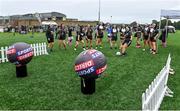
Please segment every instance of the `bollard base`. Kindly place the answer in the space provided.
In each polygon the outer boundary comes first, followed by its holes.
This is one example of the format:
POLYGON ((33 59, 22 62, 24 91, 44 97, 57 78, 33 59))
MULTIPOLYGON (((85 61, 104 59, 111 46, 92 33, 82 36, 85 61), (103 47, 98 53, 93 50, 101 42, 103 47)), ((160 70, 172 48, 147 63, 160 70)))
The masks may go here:
POLYGON ((25 65, 21 65, 23 66, 16 66, 16 77, 19 77, 17 78, 22 77, 26 77, 27 75, 27 66, 25 65))
POLYGON ((84 94, 93 94, 95 91, 95 78, 87 79, 81 78, 81 92, 84 94))

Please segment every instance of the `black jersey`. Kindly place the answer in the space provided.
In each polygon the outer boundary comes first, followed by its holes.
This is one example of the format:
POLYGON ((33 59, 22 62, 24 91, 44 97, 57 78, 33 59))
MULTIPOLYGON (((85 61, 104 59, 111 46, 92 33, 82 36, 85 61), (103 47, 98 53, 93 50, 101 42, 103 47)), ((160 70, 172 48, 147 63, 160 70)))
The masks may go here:
POLYGON ((148 27, 147 27, 143 29, 142 32, 144 37, 148 37, 149 36, 149 32, 150 32, 148 27))
POLYGON ((125 28, 121 28, 120 31, 120 35, 123 36, 125 35, 126 29, 125 28))
POLYGON ((72 35, 72 28, 69 28, 68 31, 68 37, 71 37, 72 35))
POLYGON ((118 31, 117 28, 113 28, 112 31, 112 36, 117 36, 118 31))
POLYGON ((90 28, 88 28, 86 32, 86 36, 92 36, 93 30, 90 28))
POLYGON ((131 31, 126 31, 125 35, 125 39, 131 39, 132 33, 131 31))
POLYGON ((59 39, 61 40, 65 40, 66 36, 66 32, 65 28, 61 28, 59 31, 59 39))
POLYGON ((155 38, 158 33, 159 33, 157 29, 151 28, 150 29, 150 33, 149 31, 150 35, 150 38, 155 38))
POLYGON ((53 35, 50 29, 49 28, 46 32, 46 34, 47 40, 49 38, 53 38, 53 35))

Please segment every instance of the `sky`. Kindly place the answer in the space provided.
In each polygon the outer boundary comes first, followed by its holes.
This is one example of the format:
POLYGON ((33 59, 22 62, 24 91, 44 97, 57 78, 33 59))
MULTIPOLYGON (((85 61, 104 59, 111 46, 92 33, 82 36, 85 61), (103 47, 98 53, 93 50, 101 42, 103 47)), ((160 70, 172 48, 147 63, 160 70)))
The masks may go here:
MULTIPOLYGON (((59 12, 65 14, 69 18, 76 18, 80 20, 98 20, 99 0, 0 0, 0 16, 5 16, 19 14, 33 13, 40 12, 54 12, 52 11, 59 12)), ((160 14, 160 10, 163 9, 175 9, 180 10, 180 0, 101 0, 101 21, 107 22, 118 23, 130 23, 134 21, 136 21, 139 23, 149 23, 154 19, 159 20, 160 14)))

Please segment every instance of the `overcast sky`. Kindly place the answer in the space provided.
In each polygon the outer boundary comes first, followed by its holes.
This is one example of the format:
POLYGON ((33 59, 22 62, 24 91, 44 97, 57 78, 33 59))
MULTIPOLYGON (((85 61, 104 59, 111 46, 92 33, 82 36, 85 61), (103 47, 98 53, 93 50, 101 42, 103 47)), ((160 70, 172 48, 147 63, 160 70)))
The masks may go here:
MULTIPOLYGON (((54 11, 59 12, 66 14, 68 18, 77 18, 81 20, 97 20, 98 18, 98 6, 99 0, 0 0, 0 16, 10 15, 17 14, 22 14, 40 12, 50 12, 54 11)), ((129 23, 133 21, 136 21, 140 23, 147 23, 151 22, 152 19, 159 19, 161 9, 180 9, 180 0, 101 0, 101 20, 105 22, 111 21, 115 23, 129 23)))

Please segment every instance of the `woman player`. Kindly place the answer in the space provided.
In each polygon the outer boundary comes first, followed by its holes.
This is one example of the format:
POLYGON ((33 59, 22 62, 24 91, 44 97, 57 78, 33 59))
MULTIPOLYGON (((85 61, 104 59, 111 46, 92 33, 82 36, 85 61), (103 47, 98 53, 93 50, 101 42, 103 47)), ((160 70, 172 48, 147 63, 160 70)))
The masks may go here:
POLYGON ((104 35, 103 30, 103 26, 101 25, 99 25, 97 31, 97 37, 96 46, 96 50, 98 47, 102 48, 102 40, 104 35))
POLYGON ((83 36, 84 31, 83 33, 83 27, 81 26, 77 26, 76 29, 76 44, 74 50, 76 51, 79 44, 79 42, 81 42, 83 47, 83 50, 86 50, 84 46, 84 42, 83 38, 84 34, 83 36))
POLYGON ((141 48, 140 41, 141 37, 141 33, 142 31, 140 25, 136 28, 135 38, 136 36, 136 48, 141 48))
POLYGON ((156 54, 157 49, 156 44, 156 40, 159 35, 159 30, 158 32, 157 25, 156 24, 152 24, 150 28, 150 35, 149 33, 150 37, 150 41, 151 51, 152 54, 156 54))
POLYGON ((54 45, 54 41, 53 30, 52 32, 50 26, 48 26, 48 28, 46 32, 46 35, 48 43, 48 47, 51 52, 52 52, 52 50, 54 45))
POLYGON ((88 50, 89 46, 89 42, 90 44, 90 48, 92 48, 92 41, 93 35, 93 31, 90 25, 88 23, 88 26, 86 30, 86 37, 87 35, 86 43, 86 47, 88 50))
POLYGON ((120 52, 121 54, 119 55, 124 56, 127 54, 126 51, 127 47, 129 47, 132 42, 132 31, 131 33, 130 28, 127 27, 126 30, 125 35, 125 39, 121 45, 120 48, 120 52))
POLYGON ((73 37, 72 32, 72 27, 69 26, 68 29, 68 43, 70 47, 72 44, 73 37))
POLYGON ((111 46, 111 42, 112 32, 112 28, 110 24, 108 24, 107 29, 107 35, 108 39, 107 37, 107 42, 110 43, 111 46))
POLYGON ((148 25, 145 25, 145 26, 142 32, 143 36, 144 46, 143 47, 143 51, 145 51, 147 46, 149 46, 149 39, 148 41, 149 37, 149 29, 148 25))
POLYGON ((117 49, 117 42, 116 44, 117 40, 117 36, 118 32, 116 25, 114 25, 112 29, 112 40, 111 38, 112 42, 111 49, 112 49, 114 45, 115 49, 117 49))
POLYGON ((125 34, 126 30, 125 25, 122 25, 122 28, 120 30, 120 44, 122 44, 122 42, 123 42, 125 38, 125 34))
POLYGON ((59 48, 61 48, 62 44, 66 50, 66 41, 65 43, 66 36, 66 32, 64 24, 61 24, 59 31, 58 35, 59 33, 59 48))

